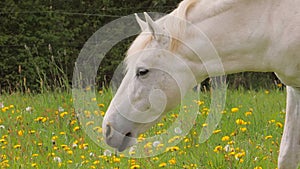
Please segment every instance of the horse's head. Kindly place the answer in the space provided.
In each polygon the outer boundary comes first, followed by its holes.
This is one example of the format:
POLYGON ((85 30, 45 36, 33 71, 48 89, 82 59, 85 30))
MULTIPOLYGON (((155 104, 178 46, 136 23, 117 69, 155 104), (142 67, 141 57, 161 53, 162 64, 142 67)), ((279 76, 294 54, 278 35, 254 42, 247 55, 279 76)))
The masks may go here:
POLYGON ((145 131, 161 119, 165 112, 170 110, 180 103, 182 97, 188 88, 192 86, 190 76, 191 72, 185 62, 180 59, 172 50, 172 46, 175 42, 169 36, 166 28, 161 20, 155 22, 145 13, 146 23, 137 17, 137 21, 142 29, 142 32, 133 43, 128 51, 128 55, 126 59, 127 67, 127 71, 125 76, 106 113, 102 126, 106 143, 120 151, 124 150, 135 143, 135 139, 141 133, 145 131))

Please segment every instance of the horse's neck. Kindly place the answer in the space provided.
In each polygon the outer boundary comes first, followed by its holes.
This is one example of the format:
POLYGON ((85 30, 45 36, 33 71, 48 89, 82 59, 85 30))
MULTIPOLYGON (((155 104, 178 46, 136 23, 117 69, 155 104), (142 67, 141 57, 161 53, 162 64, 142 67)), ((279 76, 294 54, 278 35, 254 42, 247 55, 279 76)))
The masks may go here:
MULTIPOLYGON (((270 69, 268 58, 266 54, 270 44, 268 30, 267 30, 271 23, 269 19, 270 13, 272 10, 271 0, 262 1, 258 0, 249 1, 247 0, 232 1, 227 1, 235 4, 231 6, 225 6, 223 11, 218 13, 217 15, 213 15, 207 18, 202 17, 206 15, 201 15, 200 7, 194 6, 189 12, 188 19, 200 29, 210 40, 218 52, 223 64, 226 74, 244 71, 271 71, 270 69), (197 20, 197 15, 201 16, 197 20)), ((195 34, 197 34, 193 28, 186 28, 188 29, 186 37, 187 41, 195 41, 195 34)), ((203 50, 200 44, 196 49, 200 51, 203 50)), ((201 66, 199 71, 206 69, 201 66)))

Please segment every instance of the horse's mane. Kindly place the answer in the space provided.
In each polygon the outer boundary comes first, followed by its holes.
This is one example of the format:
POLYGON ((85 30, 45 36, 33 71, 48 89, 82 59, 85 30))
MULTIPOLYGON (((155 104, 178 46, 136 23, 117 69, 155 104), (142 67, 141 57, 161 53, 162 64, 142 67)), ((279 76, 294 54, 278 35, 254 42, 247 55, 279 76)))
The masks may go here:
MULTIPOLYGON (((171 37, 171 41, 170 45, 169 50, 175 52, 178 47, 180 43, 180 40, 185 33, 186 27, 186 23, 189 12, 192 8, 196 8, 197 11, 199 11, 199 16, 197 16, 197 22, 200 22, 210 17, 214 16, 223 12, 231 8, 237 0, 183 0, 174 11, 160 19, 156 22, 162 22, 171 37)), ((127 53, 127 59, 126 57, 127 64, 129 59, 136 60, 136 58, 129 57, 133 54, 142 50, 152 41, 153 37, 148 33, 142 32, 135 40, 130 47, 127 53)), ((194 22, 193 20, 189 22, 194 22)))

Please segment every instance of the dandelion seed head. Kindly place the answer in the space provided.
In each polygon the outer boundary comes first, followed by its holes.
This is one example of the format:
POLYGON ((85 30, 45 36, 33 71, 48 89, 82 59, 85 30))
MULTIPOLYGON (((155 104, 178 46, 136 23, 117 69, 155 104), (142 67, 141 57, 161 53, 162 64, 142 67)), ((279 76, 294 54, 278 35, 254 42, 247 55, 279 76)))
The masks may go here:
POLYGON ((56 157, 53 158, 54 161, 60 163, 62 162, 61 158, 56 156, 56 157))
POLYGON ((180 127, 176 127, 174 130, 176 134, 181 134, 182 132, 181 128, 180 127))
POLYGON ((59 105, 58 110, 59 112, 63 112, 65 110, 60 106, 59 105))
POLYGON ((105 150, 103 154, 105 156, 111 156, 112 152, 109 150, 105 150))
POLYGON ((160 143, 160 141, 154 141, 153 143, 153 147, 157 147, 160 143))

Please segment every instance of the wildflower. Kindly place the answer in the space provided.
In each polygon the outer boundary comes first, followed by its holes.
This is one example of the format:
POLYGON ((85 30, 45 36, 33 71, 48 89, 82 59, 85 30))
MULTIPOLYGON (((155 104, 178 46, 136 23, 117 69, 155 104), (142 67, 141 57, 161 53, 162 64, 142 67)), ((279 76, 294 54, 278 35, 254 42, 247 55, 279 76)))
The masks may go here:
POLYGON ((65 135, 67 133, 63 132, 58 133, 61 135, 65 135))
POLYGON ((66 114, 67 116, 68 112, 62 112, 61 114, 60 112, 60 117, 63 118, 65 117, 66 114))
POLYGON ((157 157, 153 157, 152 160, 154 161, 158 161, 160 159, 157 157))
POLYGON ((230 145, 226 145, 223 149, 225 150, 223 151, 229 152, 230 150, 230 145))
POLYGON ((37 163, 32 163, 31 166, 33 167, 37 167, 37 163))
POLYGON ((136 165, 131 166, 130 169, 136 169, 140 168, 140 165, 134 164, 136 165))
POLYGON ((236 124, 241 125, 246 125, 248 123, 246 122, 245 121, 241 119, 237 119, 236 122, 236 124))
POLYGON ((279 122, 277 122, 276 125, 278 128, 283 128, 283 124, 279 122))
POLYGON ((32 154, 32 157, 38 157, 38 154, 32 154))
POLYGON ((204 104, 204 101, 199 101, 201 100, 197 101, 197 103, 199 106, 204 104))
POLYGON ((104 156, 111 156, 112 152, 109 150, 105 150, 103 153, 104 156))
POLYGON ((164 123, 158 123, 157 125, 160 127, 164 126, 164 123))
POLYGON ((205 127, 209 125, 207 123, 203 123, 202 126, 203 127, 205 127))
POLYGON ((19 130, 18 133, 19 136, 23 136, 23 130, 19 130))
POLYGON ((217 153, 219 152, 223 149, 222 146, 216 146, 213 151, 217 153))
POLYGON ((122 160, 120 158, 114 157, 113 160, 114 163, 118 163, 122 160))
POLYGON ((16 148, 21 148, 21 145, 17 144, 18 145, 14 145, 13 148, 18 149, 16 148))
POLYGON ((265 137, 265 140, 273 138, 273 136, 269 135, 265 137))
POLYGON ((97 105, 100 107, 104 107, 105 105, 101 103, 97 105))
POLYGON ((275 120, 273 119, 268 121, 269 124, 274 123, 275 123, 275 120))
POLYGON ((167 146, 166 151, 173 151, 171 152, 175 151, 178 151, 179 149, 179 147, 178 146, 174 146, 172 147, 168 147, 167 146))
POLYGON ((214 130, 213 133, 214 134, 220 133, 221 131, 219 128, 218 130, 214 130))
POLYGON ((239 108, 235 107, 233 108, 231 108, 231 112, 234 113, 238 112, 239 110, 239 108))
POLYGON ((60 105, 58 108, 59 113, 60 112, 64 112, 64 110, 60 105))
POLYGON ((224 138, 223 136, 221 140, 223 141, 227 141, 231 138, 228 136, 224 136, 224 138))
POLYGON ((78 126, 74 127, 73 130, 74 132, 79 130, 81 128, 78 126))
POLYGON ((253 114, 252 113, 251 111, 247 111, 246 113, 245 111, 245 116, 249 116, 253 114))
POLYGON ((270 92, 271 91, 265 90, 265 94, 269 94, 270 92))
POLYGON ((60 163, 62 162, 61 158, 56 156, 56 157, 53 158, 54 161, 60 163))
POLYGON ((259 167, 254 167, 254 169, 264 169, 262 167, 258 166, 259 167))
POLYGON ((175 158, 171 158, 173 159, 169 160, 169 163, 172 165, 176 164, 176 162, 175 158))
POLYGON ((246 127, 242 127, 241 129, 240 127, 240 131, 244 132, 248 129, 246 127))
POLYGON ((28 106, 28 108, 27 106, 25 110, 28 112, 31 112, 32 111, 32 107, 28 106))
POLYGON ((154 146, 152 147, 157 147, 160 143, 160 141, 154 141, 152 145, 154 146))
POLYGON ((168 164, 164 162, 160 164, 159 163, 159 167, 164 167, 168 164))
POLYGON ((29 130, 28 132, 29 134, 33 134, 37 131, 33 130, 29 130))
POLYGON ((181 127, 176 127, 174 130, 176 134, 181 134, 182 132, 183 131, 179 128, 181 127))

